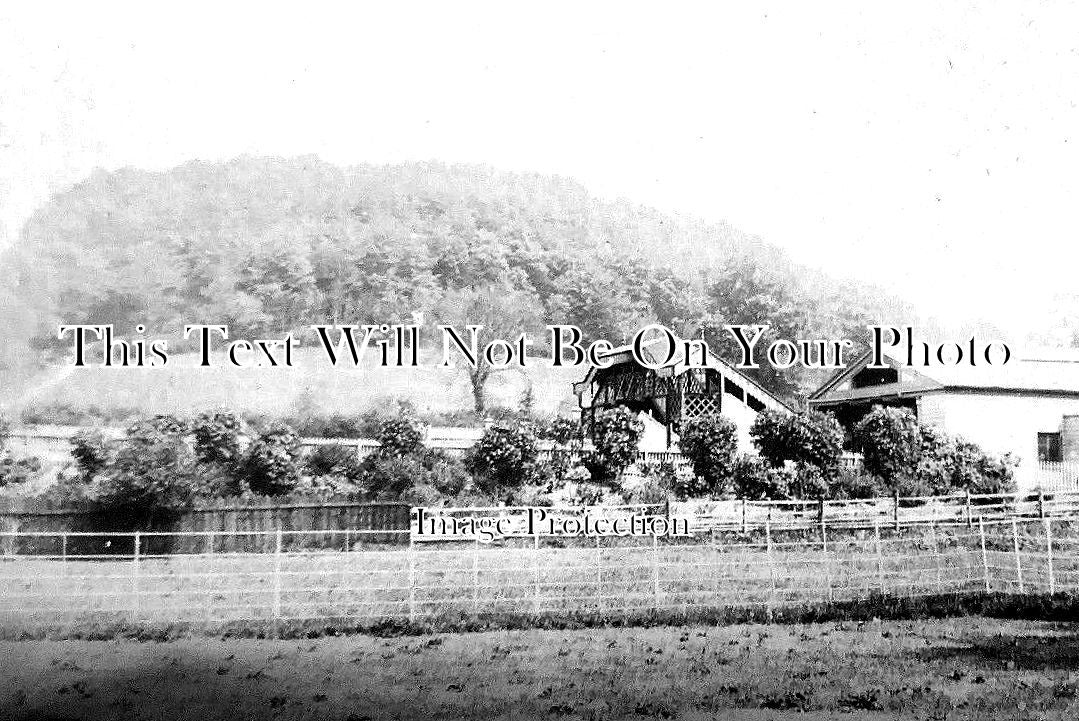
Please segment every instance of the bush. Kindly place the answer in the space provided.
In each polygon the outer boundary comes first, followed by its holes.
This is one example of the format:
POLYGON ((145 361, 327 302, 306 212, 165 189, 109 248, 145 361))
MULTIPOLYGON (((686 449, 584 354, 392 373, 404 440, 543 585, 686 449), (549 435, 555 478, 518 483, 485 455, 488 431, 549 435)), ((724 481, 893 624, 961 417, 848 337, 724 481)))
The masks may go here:
POLYGON ((605 409, 596 413, 592 427, 592 441, 595 450, 584 459, 585 465, 589 468, 594 480, 612 487, 616 485, 625 469, 636 461, 640 436, 644 430, 644 425, 631 410, 621 408, 605 409))
POLYGON ((759 456, 742 455, 735 462, 732 472, 733 490, 738 497, 749 500, 784 500, 790 498, 790 490, 795 480, 792 472, 783 467, 776 467, 759 456))
POLYGON ((364 459, 362 485, 368 496, 374 500, 385 501, 400 501, 413 486, 423 481, 428 473, 420 458, 414 455, 396 456, 375 453, 364 459))
POLYGON ((217 463, 228 469, 235 469, 244 456, 245 447, 249 441, 246 424, 240 416, 227 411, 201 413, 191 424, 190 429, 194 439, 194 447, 199 460, 206 463, 217 463))
POLYGON ((709 494, 713 496, 723 495, 731 491, 737 449, 736 426, 731 420, 717 414, 692 419, 683 423, 680 431, 679 442, 682 453, 691 460, 697 480, 692 486, 679 488, 678 492, 681 497, 693 497, 709 494))
POLYGON ((802 462, 794 464, 793 475, 793 480, 790 487, 792 495, 797 498, 806 499, 820 499, 830 497, 830 480, 820 468, 813 464, 802 462))
POLYGON ((850 468, 841 468, 831 480, 829 497, 837 499, 861 499, 878 497, 883 495, 887 492, 878 478, 869 474, 850 468))
POLYGON ((3 452, 10 434, 10 423, 0 416, 0 452, 3 452))
POLYGON ((854 441, 862 452, 866 471, 880 477, 889 489, 896 489, 902 479, 914 476, 921 457, 922 437, 918 423, 913 413, 909 409, 877 406, 854 427, 854 441))
POLYGON ((39 459, 35 457, 22 458, 16 459, 7 453, 0 452, 0 487, 24 483, 34 478, 41 471, 42 465, 39 459))
POLYGON ((375 411, 369 411, 360 415, 347 415, 336 413, 328 415, 306 415, 285 419, 303 437, 328 438, 372 438, 376 436, 380 425, 384 419, 375 411))
POLYGON ((539 437, 544 440, 548 440, 559 446, 579 448, 583 442, 583 430, 578 419, 573 418, 559 417, 539 427, 537 432, 539 437))
POLYGON ((486 429, 481 437, 465 456, 465 466, 473 473, 476 486, 485 493, 492 493, 499 489, 512 489, 527 484, 537 477, 538 444, 535 431, 529 423, 519 423, 508 427, 492 426, 486 429))
POLYGON ((458 459, 449 457, 434 450, 424 454, 424 464, 428 471, 427 480, 439 493, 450 497, 459 495, 472 480, 462 462, 458 459))
POLYGON ((756 417, 750 431, 754 444, 761 456, 774 467, 780 467, 787 461, 815 466, 825 478, 833 476, 837 470, 842 452, 843 438, 842 428, 832 415, 815 411, 798 414, 789 414, 767 409, 756 417))
POLYGON ((99 431, 82 431, 71 439, 72 447, 71 453, 74 459, 77 469, 84 480, 89 481, 108 466, 115 452, 115 443, 111 442, 99 431))
POLYGON ((97 491, 97 499, 102 508, 112 513, 117 520, 135 525, 146 525, 160 515, 187 504, 202 490, 194 452, 184 438, 179 425, 170 417, 157 417, 146 421, 138 422, 129 429, 128 436, 117 444, 115 453, 102 471, 97 491))
POLYGON ((169 414, 159 414, 146 419, 141 419, 136 421, 127 428, 126 434, 129 439, 137 442, 142 440, 157 442, 163 436, 179 438, 187 434, 189 430, 188 422, 169 414))
MULTIPOLYGON (((955 484, 957 471, 965 475, 957 466, 957 445, 955 440, 934 426, 920 426, 919 430, 921 439, 920 457, 916 469, 918 492, 906 495, 947 494, 955 484)), ((916 484, 910 483, 901 485, 911 486, 916 484)))
POLYGON ((429 508, 444 505, 448 498, 436 488, 432 485, 425 483, 421 483, 413 486, 402 493, 400 497, 401 501, 415 507, 425 507, 429 508))
POLYGON ((300 479, 301 457, 300 439, 290 427, 283 424, 277 424, 261 434, 252 442, 242 462, 242 477, 252 492, 262 495, 283 495, 295 490, 300 479))
POLYGON ((325 477, 333 477, 340 478, 352 483, 358 482, 363 477, 363 467, 354 449, 337 445, 319 445, 304 458, 304 466, 309 475, 316 478, 325 477))
POLYGON ((376 438, 380 444, 379 453, 386 456, 401 457, 416 453, 422 446, 423 432, 418 424, 409 418, 403 417, 384 421, 379 425, 376 438))

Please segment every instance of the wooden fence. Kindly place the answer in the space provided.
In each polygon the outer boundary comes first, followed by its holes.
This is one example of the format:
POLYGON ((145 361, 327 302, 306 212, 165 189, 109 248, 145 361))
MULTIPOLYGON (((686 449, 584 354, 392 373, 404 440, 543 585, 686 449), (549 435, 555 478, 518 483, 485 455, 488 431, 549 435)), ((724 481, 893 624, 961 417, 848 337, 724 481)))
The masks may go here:
MULTIPOLYGON (((400 503, 365 503, 346 497, 321 499, 281 497, 233 497, 201 503, 173 514, 141 522, 101 514, 90 505, 63 505, 51 498, 33 497, 29 498, 0 498, 0 533, 39 533, 58 532, 85 533, 80 551, 87 554, 129 552, 115 540, 101 533, 137 530, 166 531, 177 535, 168 536, 169 548, 148 549, 157 553, 221 552, 266 552, 272 550, 272 534, 279 530, 316 532, 306 537, 334 548, 346 547, 352 543, 385 544, 408 543, 410 506, 400 503)), ((16 549, 3 548, 5 554, 13 553, 16 549)))

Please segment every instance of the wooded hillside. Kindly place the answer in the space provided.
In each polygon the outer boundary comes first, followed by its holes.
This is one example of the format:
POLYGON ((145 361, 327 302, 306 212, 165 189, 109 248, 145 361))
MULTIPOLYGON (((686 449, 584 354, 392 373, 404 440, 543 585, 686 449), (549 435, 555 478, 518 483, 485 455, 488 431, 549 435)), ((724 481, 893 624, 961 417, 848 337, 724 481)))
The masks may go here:
MULTIPOLYGON (((544 322, 575 323, 590 337, 619 341, 653 319, 691 336, 703 331, 722 354, 730 344, 715 335, 723 323, 770 322, 783 337, 857 337, 867 322, 900 318, 903 306, 864 285, 840 282, 796 266, 779 250, 724 224, 709 224, 622 202, 602 202, 572 180, 434 163, 340 168, 311 157, 285 159, 241 157, 223 164, 192 162, 162 173, 131 169, 96 174, 52 199, 32 216, 16 245, 0 255, 0 330, 4 342, 0 361, 9 378, 69 346, 55 338, 57 323, 113 323, 122 334, 145 322, 149 333, 175 334, 185 322, 227 322, 238 337, 276 336, 315 323, 409 322, 419 312, 426 322, 461 322, 460 311, 483 293, 501 298, 496 310, 517 325, 540 327, 544 322)), ((765 368, 757 379, 783 396, 796 396, 807 382, 800 374, 781 374, 765 368)))

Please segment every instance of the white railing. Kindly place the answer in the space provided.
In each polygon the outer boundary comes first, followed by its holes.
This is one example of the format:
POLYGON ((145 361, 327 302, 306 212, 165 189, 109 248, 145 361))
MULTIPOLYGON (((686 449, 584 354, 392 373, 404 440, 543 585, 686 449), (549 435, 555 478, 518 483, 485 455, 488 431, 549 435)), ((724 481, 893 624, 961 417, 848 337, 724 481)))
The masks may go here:
POLYGON ((1045 491, 1079 492, 1079 462, 1072 461, 1070 462, 1058 462, 1054 463, 1044 462, 1039 463, 1035 471, 1034 482, 1035 486, 1045 491))
POLYGON ((362 531, 335 550, 307 550, 325 543, 314 535, 339 531, 274 531, 270 553, 216 553, 215 533, 192 534, 205 544, 200 552, 176 554, 165 552, 179 534, 4 533, 0 539, 21 552, 6 555, 0 563, 0 628, 8 630, 87 620, 214 624, 254 621, 269 624, 311 619, 358 624, 394 619, 413 621, 499 614, 628 614, 657 611, 678 612, 729 607, 781 608, 793 605, 864 599, 873 595, 916 596, 972 592, 1038 593, 1079 590, 1079 535, 1070 522, 1048 519, 949 523, 896 530, 879 522, 860 532, 805 530, 780 532, 769 527, 749 536, 717 532, 689 539, 586 539, 557 548, 553 539, 536 536, 513 543, 387 546, 364 543, 362 531), (87 553, 108 541, 110 553, 87 553))

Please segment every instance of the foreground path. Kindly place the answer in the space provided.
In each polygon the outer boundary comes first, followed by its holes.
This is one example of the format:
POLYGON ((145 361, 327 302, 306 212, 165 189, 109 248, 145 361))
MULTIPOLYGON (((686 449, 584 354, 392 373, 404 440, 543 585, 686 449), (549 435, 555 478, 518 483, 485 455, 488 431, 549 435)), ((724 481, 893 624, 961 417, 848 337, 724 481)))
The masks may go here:
POLYGON ((610 719, 674 718, 679 719, 1079 719, 1079 626, 984 619, 959 619, 927 622, 846 623, 793 626, 751 626, 496 632, 383 639, 363 636, 284 641, 196 638, 167 642, 26 641, 0 643, 0 718, 29 719, 354 719, 478 719, 503 718, 610 719))

